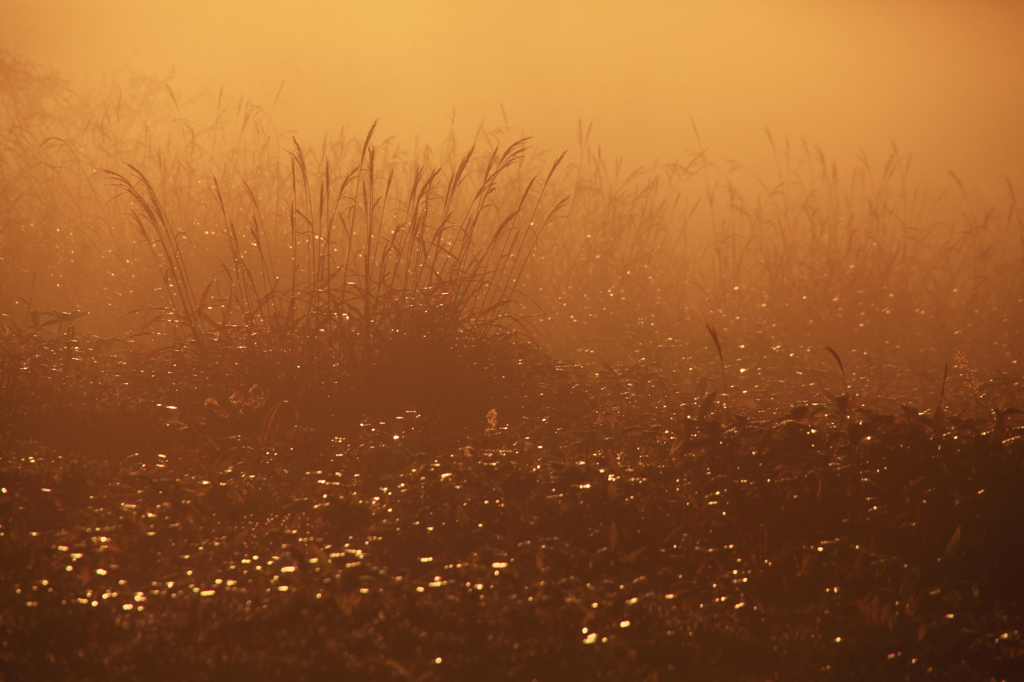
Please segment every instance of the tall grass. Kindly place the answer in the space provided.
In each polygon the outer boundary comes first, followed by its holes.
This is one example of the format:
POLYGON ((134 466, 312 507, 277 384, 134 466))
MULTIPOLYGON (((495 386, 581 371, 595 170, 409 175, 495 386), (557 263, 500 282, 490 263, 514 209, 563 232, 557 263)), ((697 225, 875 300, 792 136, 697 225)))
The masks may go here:
POLYGON ((552 159, 499 131, 460 151, 452 140, 440 152, 344 133, 311 146, 277 131, 271 115, 242 99, 233 108, 220 98, 205 108, 179 100, 164 82, 141 78, 112 83, 106 92, 79 94, 59 78, 3 53, 0 176, 0 298, 8 386, 39 342, 82 343, 84 330, 108 336, 136 371, 131 382, 159 394, 216 384, 227 389, 258 380, 279 396, 332 407, 330 415, 455 405, 454 411, 475 409, 502 390, 488 379, 522 373, 521 342, 532 342, 557 355, 592 360, 651 357, 717 365, 719 357, 707 349, 706 324, 718 329, 726 364, 748 350, 834 348, 845 357, 868 350, 877 363, 893 353, 934 374, 958 349, 983 362, 1012 366, 1024 312, 1024 223, 1012 187, 1002 207, 977 208, 956 183, 930 193, 916 185, 910 158, 895 152, 878 167, 868 159, 843 172, 816 148, 769 140, 768 170, 716 164, 702 147, 675 164, 632 170, 602 157, 582 128, 573 154, 552 159))
POLYGON ((189 233, 173 226, 152 184, 139 169, 109 174, 129 202, 132 220, 156 270, 162 273, 167 307, 148 324, 176 336, 174 345, 189 348, 197 359, 215 353, 222 362, 272 365, 291 386, 356 392, 364 405, 399 408, 392 398, 410 400, 422 410, 428 395, 472 389, 450 385, 466 379, 465 364, 486 361, 486 346, 499 338, 505 344, 527 327, 515 307, 518 282, 542 231, 557 216, 561 202, 548 200, 550 178, 559 160, 541 178, 503 184, 503 177, 523 165, 527 141, 520 140, 481 156, 470 150, 449 169, 403 159, 394 149, 372 145, 372 129, 361 145, 343 144, 313 154, 294 141, 287 165, 291 193, 286 204, 263 208, 258 191, 243 182, 248 214, 240 226, 217 180, 212 181, 220 212, 219 232, 225 243, 216 270, 196 279, 182 245, 189 233))
POLYGON ((744 337, 759 332, 790 341, 837 338, 863 344, 924 342, 952 355, 952 348, 978 344, 964 337, 982 330, 994 341, 1007 342, 1021 316, 1024 285, 1024 231, 1019 204, 1010 187, 1005 204, 979 213, 955 185, 931 194, 914 184, 910 158, 895 152, 877 169, 866 159, 844 175, 818 148, 771 143, 773 170, 762 174, 738 165, 723 170, 699 150, 682 163, 624 173, 583 150, 565 229, 549 235, 558 244, 544 249, 566 264, 544 268, 545 273, 569 268, 579 276, 558 290, 559 309, 569 310, 568 329, 578 328, 579 343, 600 344, 603 337, 623 338, 617 308, 624 308, 634 330, 641 318, 665 336, 699 336, 705 319, 744 337))

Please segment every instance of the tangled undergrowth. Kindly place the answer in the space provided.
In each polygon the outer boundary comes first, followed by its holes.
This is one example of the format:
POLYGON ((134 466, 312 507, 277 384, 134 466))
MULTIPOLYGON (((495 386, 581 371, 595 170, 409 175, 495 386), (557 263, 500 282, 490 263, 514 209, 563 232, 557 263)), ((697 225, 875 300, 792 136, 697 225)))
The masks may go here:
POLYGON ((99 448, 77 447, 38 431, 9 429, 0 468, 0 537, 4 679, 320 679, 709 680, 1012 679, 1024 672, 1024 598, 1018 572, 1024 561, 1024 421, 1012 406, 952 415, 946 407, 879 414, 845 393, 826 403, 803 403, 788 411, 693 394, 678 373, 651 363, 626 363, 592 371, 533 352, 522 357, 519 414, 490 411, 456 440, 442 438, 414 411, 326 439, 260 385, 205 404, 201 421, 163 405, 137 422, 134 432, 99 448))

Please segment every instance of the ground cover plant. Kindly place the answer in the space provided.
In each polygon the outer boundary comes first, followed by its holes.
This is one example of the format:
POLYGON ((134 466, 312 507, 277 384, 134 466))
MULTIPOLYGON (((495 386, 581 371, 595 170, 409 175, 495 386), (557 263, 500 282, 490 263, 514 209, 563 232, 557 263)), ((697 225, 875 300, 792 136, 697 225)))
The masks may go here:
POLYGON ((549 155, 504 130, 433 149, 407 148, 373 130, 312 145, 275 129, 272 117, 248 104, 215 103, 205 126, 161 82, 140 78, 85 94, 9 54, 0 54, 0 316, 0 679, 450 679, 591 680, 1013 679, 1024 674, 1020 569, 1024 562, 1024 418, 1021 413, 1022 224, 1015 196, 988 211, 955 194, 931 196, 915 189, 909 159, 896 153, 877 171, 868 161, 844 176, 816 150, 772 143, 774 170, 722 169, 700 149, 678 164, 629 172, 601 157, 582 128, 576 149, 549 155))

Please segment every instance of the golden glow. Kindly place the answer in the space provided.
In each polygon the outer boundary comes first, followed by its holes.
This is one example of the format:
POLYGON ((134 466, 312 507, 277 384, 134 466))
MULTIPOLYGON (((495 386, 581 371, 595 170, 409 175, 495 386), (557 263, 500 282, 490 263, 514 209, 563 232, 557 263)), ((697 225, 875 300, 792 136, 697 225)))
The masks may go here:
POLYGON ((404 1, 318 3, 73 0, 0 0, 0 45, 80 80, 131 70, 170 78, 179 97, 201 92, 245 94, 306 139, 337 130, 363 131, 379 117, 384 135, 396 135, 406 143, 435 142, 449 131, 452 112, 464 140, 482 123, 490 128, 503 124, 502 106, 510 124, 553 150, 574 146, 578 120, 594 123, 593 139, 609 154, 637 164, 673 160, 696 146, 690 116, 717 159, 733 158, 750 165, 767 156, 766 127, 778 138, 805 139, 847 165, 863 150, 881 159, 893 143, 914 154, 918 170, 942 180, 951 169, 969 181, 1003 184, 1003 177, 1024 178, 1024 4, 1006 1, 947 2, 816 2, 809 0, 722 0, 698 2, 548 2, 482 3, 474 0, 431 3, 404 1))

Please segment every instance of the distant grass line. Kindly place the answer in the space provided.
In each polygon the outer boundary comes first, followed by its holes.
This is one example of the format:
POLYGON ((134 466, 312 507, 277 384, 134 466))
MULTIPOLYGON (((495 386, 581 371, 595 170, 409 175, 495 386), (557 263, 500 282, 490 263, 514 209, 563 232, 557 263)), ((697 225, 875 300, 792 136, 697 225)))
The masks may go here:
POLYGON ((908 158, 895 153, 879 168, 866 161, 844 174, 816 148, 770 140, 774 175, 716 165, 702 147, 674 165, 628 170, 605 159, 582 128, 574 151, 550 158, 500 131, 478 136, 476 146, 405 149, 395 140, 341 135, 313 147, 277 132, 271 115, 242 99, 235 108, 218 99, 211 124, 196 124, 165 82, 137 77, 114 82, 108 92, 77 93, 67 82, 7 53, 0 57, 0 308, 7 358, 23 357, 33 343, 65 342, 87 332, 107 337, 119 352, 176 370, 191 362, 196 376, 256 363, 283 382, 311 389, 326 381, 373 404, 406 382, 423 392, 460 366, 492 374, 519 340, 530 340, 558 356, 589 360, 692 355, 707 347, 706 324, 719 331, 723 366, 747 343, 869 351, 876 357, 920 352, 933 373, 961 350, 980 363, 1013 363, 1024 313, 1024 220, 1012 187, 1003 206, 978 208, 957 185, 933 195, 916 186, 908 158), (422 370, 423 358, 431 358, 437 372, 422 370))
POLYGON ((602 158, 582 148, 566 229, 552 235, 559 247, 544 249, 542 258, 566 260, 568 267, 537 267, 534 273, 552 278, 541 286, 557 291, 561 308, 571 312, 559 318, 564 334, 613 342, 624 327, 637 332, 639 319, 665 337, 698 337, 706 319, 741 338, 761 332, 788 341, 811 339, 864 344, 925 342, 942 346, 951 358, 953 348, 973 345, 967 336, 982 329, 1005 345, 1024 309, 1020 292, 1024 286, 1024 230, 1017 198, 1008 192, 1006 205, 979 212, 951 191, 931 195, 914 184, 909 159, 894 153, 879 170, 865 161, 844 179, 819 149, 772 144, 777 162, 775 179, 755 176, 744 168, 720 169, 701 151, 682 164, 624 174, 611 172, 602 158), (572 282, 558 281, 557 271, 573 270, 572 282))

